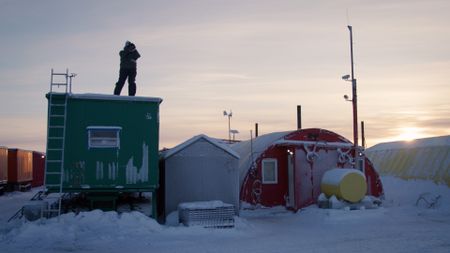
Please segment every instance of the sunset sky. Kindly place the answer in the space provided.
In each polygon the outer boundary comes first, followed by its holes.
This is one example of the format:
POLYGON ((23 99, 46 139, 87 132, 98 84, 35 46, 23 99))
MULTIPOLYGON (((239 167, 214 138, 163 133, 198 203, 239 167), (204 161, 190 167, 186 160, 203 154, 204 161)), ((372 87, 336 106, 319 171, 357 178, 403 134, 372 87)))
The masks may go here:
MULTIPOLYGON (((352 140, 352 104, 343 99, 344 94, 351 96, 351 84, 342 80, 342 76, 350 73, 350 57, 348 24, 353 25, 355 72, 358 84, 359 120, 365 121, 367 146, 389 141, 446 135, 450 134, 450 2, 446 0, 311 1, 301 0, 220 0, 86 1, 26 1, 0 0, 0 120, 0 146, 4 146, 45 151, 47 102, 44 95, 49 91, 51 69, 62 72, 67 68, 77 74, 73 87, 73 93, 93 93, 112 94, 119 70, 119 53, 127 39, 134 42, 142 56, 138 61, 137 96, 160 97, 164 100, 160 108, 160 147, 172 147, 195 135, 203 133, 216 138, 228 138, 228 120, 222 112, 232 110, 231 128, 238 130, 237 139, 248 139, 255 123, 259 123, 260 134, 296 129, 296 105, 302 106, 304 128, 316 127, 331 130, 352 140)), ((126 87, 121 94, 126 95, 126 87)))

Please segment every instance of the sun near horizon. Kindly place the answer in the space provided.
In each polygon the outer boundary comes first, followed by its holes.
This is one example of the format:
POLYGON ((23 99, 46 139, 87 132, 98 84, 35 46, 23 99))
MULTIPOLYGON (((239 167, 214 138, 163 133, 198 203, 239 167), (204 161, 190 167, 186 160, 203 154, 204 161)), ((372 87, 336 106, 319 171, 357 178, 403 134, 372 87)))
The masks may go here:
POLYGON ((425 136, 423 133, 423 129, 416 127, 407 127, 399 129, 401 130, 401 134, 394 138, 397 139, 405 141, 410 142, 417 139, 425 138, 425 136))

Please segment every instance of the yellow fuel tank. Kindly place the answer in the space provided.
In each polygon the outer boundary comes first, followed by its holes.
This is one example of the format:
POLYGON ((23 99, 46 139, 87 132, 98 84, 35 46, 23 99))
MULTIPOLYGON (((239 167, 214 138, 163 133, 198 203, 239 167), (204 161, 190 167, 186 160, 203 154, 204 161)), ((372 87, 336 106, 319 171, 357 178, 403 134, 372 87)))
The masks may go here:
POLYGON ((328 198, 334 195, 339 199, 348 201, 354 203, 358 202, 363 199, 366 194, 367 190, 367 185, 365 175, 361 171, 354 169, 336 168, 325 172, 322 178, 321 185, 321 190, 328 198))

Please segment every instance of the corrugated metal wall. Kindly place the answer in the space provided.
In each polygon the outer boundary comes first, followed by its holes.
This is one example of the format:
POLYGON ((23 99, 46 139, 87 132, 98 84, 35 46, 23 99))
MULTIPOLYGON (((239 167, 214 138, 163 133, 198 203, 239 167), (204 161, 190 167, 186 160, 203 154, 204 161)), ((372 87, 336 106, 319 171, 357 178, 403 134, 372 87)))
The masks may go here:
POLYGON ((32 181, 32 151, 23 150, 17 149, 8 149, 8 184, 14 184, 30 182, 32 181))
POLYGON ((414 143, 386 143, 378 145, 368 149, 366 153, 381 175, 390 175, 399 177, 405 179, 417 179, 432 180, 437 183, 444 183, 450 186, 450 137, 436 137, 442 139, 438 141, 434 138, 425 139, 414 143))
MULTIPOLYGON (((65 131, 64 156, 64 174, 63 191, 68 192, 72 191, 76 192, 87 191, 118 192, 151 191, 157 188, 158 180, 159 110, 160 98, 130 97, 108 95, 86 94, 54 95, 52 99, 52 104, 64 104, 67 95, 67 118, 65 131), (89 129, 118 129, 120 147, 89 147, 89 129)), ((61 151, 53 151, 62 148, 62 140, 49 138, 46 145, 49 150, 47 154, 46 179, 47 188, 51 191, 59 191, 60 177, 61 164, 57 162, 49 162, 62 159, 61 151)), ((49 133, 49 137, 62 137, 61 128, 50 128, 57 131, 49 133)), ((57 117, 47 126, 61 126, 64 122, 54 122, 61 117, 57 117)))
POLYGON ((8 179, 8 148, 4 147, 0 147, 0 184, 6 184, 8 179))
POLYGON ((43 185, 44 181, 45 167, 45 154, 40 152, 33 151, 33 176, 32 187, 37 187, 43 185))

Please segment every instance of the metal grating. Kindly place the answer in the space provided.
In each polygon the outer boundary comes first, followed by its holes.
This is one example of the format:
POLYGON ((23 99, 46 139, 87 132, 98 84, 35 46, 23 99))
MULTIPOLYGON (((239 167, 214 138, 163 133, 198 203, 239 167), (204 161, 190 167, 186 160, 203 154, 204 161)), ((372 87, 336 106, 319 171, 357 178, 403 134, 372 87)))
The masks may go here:
POLYGON ((215 201, 210 202, 197 202, 183 203, 178 206, 179 221, 186 226, 202 226, 206 228, 230 228, 234 227, 234 222, 235 208, 233 205, 215 201))

